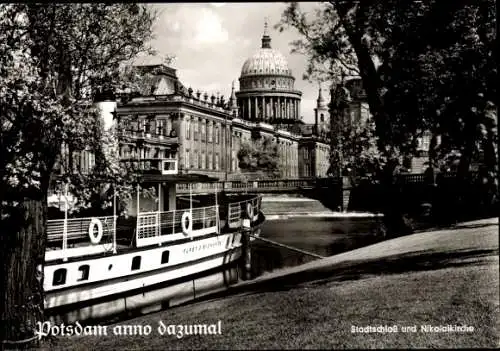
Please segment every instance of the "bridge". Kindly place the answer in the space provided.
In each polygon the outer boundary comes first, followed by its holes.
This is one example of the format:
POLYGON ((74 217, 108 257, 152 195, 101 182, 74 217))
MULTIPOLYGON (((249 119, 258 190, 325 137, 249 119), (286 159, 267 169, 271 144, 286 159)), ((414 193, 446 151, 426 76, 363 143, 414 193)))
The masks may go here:
POLYGON ((209 183, 181 184, 176 185, 178 194, 188 194, 191 192, 194 194, 206 194, 221 191, 225 191, 231 193, 297 193, 310 191, 319 187, 325 187, 340 184, 340 180, 336 178, 304 178, 300 179, 287 179, 243 181, 225 181, 209 183))
MULTIPOLYGON (((329 177, 324 178, 278 179, 253 180, 249 181, 224 181, 209 183, 183 184, 177 184, 177 193, 181 195, 191 194, 210 194, 216 192, 225 191, 229 193, 290 194, 300 194, 306 197, 320 201, 326 207, 332 210, 347 209, 355 210, 361 206, 359 201, 371 203, 368 208, 362 206, 362 210, 368 210, 372 208, 378 209, 377 204, 388 195, 387 190, 379 184, 364 184, 354 188, 344 179, 329 177)), ((421 197, 427 194, 428 179, 422 174, 401 174, 396 176, 394 184, 404 196, 413 199, 417 202, 422 202, 421 197)), ((447 198, 446 194, 456 188, 455 182, 456 174, 452 173, 442 173, 437 175, 433 182, 439 186, 441 195, 447 198)))
MULTIPOLYGON (((223 181, 208 183, 199 183, 189 184, 183 183, 177 184, 177 194, 189 194, 190 190, 194 194, 205 194, 212 193, 216 191, 225 191, 231 193, 294 193, 307 192, 317 188, 322 189, 334 186, 338 186, 342 184, 341 178, 325 177, 323 178, 276 179, 255 180, 247 181, 223 181)), ((423 184, 425 180, 424 174, 402 174, 397 176, 397 183, 402 184, 423 184)), ((440 178, 451 178, 455 176, 454 174, 442 174, 440 178)), ((350 187, 344 184, 343 190, 350 190, 350 187)))

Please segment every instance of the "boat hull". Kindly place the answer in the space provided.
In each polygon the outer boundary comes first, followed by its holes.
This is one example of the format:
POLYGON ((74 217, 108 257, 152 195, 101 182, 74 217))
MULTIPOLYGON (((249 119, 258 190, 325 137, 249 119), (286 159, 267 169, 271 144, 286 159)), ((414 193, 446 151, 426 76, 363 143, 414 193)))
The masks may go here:
POLYGON ((234 267, 241 255, 241 233, 235 232, 204 238, 195 239, 179 244, 148 248, 128 253, 96 258, 51 264, 45 267, 46 281, 46 292, 45 309, 48 316, 53 322, 73 323, 77 320, 101 319, 116 315, 149 309, 151 305, 172 306, 191 300, 209 292, 224 288, 237 281, 237 271, 234 267), (50 279, 61 268, 67 271, 68 284, 60 288, 51 285, 50 279), (74 275, 79 274, 79 267, 90 265, 88 283, 75 285, 78 280, 74 275), (137 256, 143 257, 143 266, 132 274, 130 270, 130 261, 137 256), (161 263, 161 254, 167 250, 170 254, 170 264, 161 263), (113 265, 113 275, 107 270, 113 265))
MULTIPOLYGON (((116 293, 108 295, 103 299, 95 300, 83 300, 76 304, 63 305, 55 308, 46 308, 47 316, 52 323, 74 323, 78 321, 107 320, 113 317, 128 316, 149 313, 182 304, 211 293, 226 289, 230 285, 236 283, 239 277, 237 262, 241 255, 242 249, 238 247, 228 251, 225 255, 190 265, 175 274, 176 278, 172 278, 150 286, 132 290, 124 291, 117 290, 116 293)), ((71 292, 77 295, 86 295, 83 287, 71 292)), ((159 274, 151 274, 152 279, 162 279, 159 274)))
POLYGON ((260 198, 244 199, 228 206, 227 215, 219 216, 219 205, 166 212, 142 212, 138 214, 136 228, 129 230, 128 245, 124 244, 117 235, 117 218, 94 217, 66 220, 54 220, 48 234, 55 246, 47 252, 44 270, 45 309, 47 317, 54 323, 73 323, 77 321, 106 320, 123 315, 146 313, 155 310, 180 304, 227 287, 238 281, 238 268, 236 264, 242 256, 242 218, 249 218, 253 233, 258 235, 265 218, 260 209, 260 198), (94 240, 89 245, 87 236, 95 236, 95 226, 102 237, 102 227, 92 222, 100 222, 108 235, 106 242, 99 246, 100 240, 94 240), (179 229, 186 222, 179 217, 190 213, 192 229, 179 229), (70 247, 69 238, 73 241, 70 247))

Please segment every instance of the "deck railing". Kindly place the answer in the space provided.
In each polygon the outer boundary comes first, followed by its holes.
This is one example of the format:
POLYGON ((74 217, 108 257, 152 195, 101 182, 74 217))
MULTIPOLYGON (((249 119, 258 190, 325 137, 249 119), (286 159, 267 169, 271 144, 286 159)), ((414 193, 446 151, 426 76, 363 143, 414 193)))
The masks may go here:
POLYGON ((140 212, 137 218, 136 245, 139 247, 147 245, 156 244, 160 244, 175 239, 167 236, 174 234, 180 234, 188 236, 193 236, 205 234, 213 232, 217 232, 218 218, 218 206, 210 206, 206 207, 178 210, 159 212, 140 212), (192 214, 192 233, 183 233, 182 222, 182 217, 185 212, 192 214))
POLYGON ((94 252, 116 251, 116 222, 117 216, 103 216, 99 217, 74 218, 47 220, 47 231, 48 249, 51 251, 57 250, 57 253, 50 253, 50 257, 66 259, 79 254, 82 246, 93 247, 89 252, 96 253, 94 252), (91 235, 99 239, 92 243, 91 235))
MULTIPOLYGON (((48 251, 46 255, 47 260, 61 259, 65 260, 70 257, 108 252, 116 252, 116 224, 117 216, 104 216, 98 217, 76 218, 49 220, 47 225, 48 251), (90 238, 94 237, 94 243, 90 238)), ((175 240, 180 237, 194 236, 219 232, 219 205, 206 207, 158 212, 141 212, 137 217, 135 236, 137 247, 156 244, 160 245, 164 242, 175 240), (190 213, 192 220, 191 233, 183 233, 182 222, 182 217, 185 212, 190 213)), ((247 218, 247 203, 251 204, 253 211, 252 222, 257 221, 261 207, 261 195, 249 199, 237 202, 229 203, 227 215, 230 228, 241 228, 242 218, 247 218)))
POLYGON ((246 212, 247 203, 251 204, 253 211, 253 217, 251 218, 252 222, 257 221, 261 206, 262 197, 260 195, 250 199, 232 203, 228 204, 228 224, 229 228, 237 228, 241 227, 242 219, 247 217, 246 212))

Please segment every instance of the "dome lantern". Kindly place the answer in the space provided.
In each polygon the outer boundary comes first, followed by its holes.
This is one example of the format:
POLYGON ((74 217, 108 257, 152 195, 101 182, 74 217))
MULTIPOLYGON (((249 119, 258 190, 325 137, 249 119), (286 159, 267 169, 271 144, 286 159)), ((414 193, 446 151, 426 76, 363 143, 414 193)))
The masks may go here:
POLYGON ((264 26, 264 31, 262 39, 262 44, 261 48, 266 49, 264 48, 271 49, 271 38, 268 33, 268 27, 267 18, 266 18, 264 26))

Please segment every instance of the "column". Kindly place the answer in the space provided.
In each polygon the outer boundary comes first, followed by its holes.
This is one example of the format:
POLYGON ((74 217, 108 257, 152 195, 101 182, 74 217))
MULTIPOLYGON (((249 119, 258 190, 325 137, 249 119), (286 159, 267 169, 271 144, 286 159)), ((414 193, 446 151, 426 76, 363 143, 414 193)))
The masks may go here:
POLYGON ((255 120, 258 120, 259 119, 259 115, 257 114, 259 114, 258 101, 258 97, 256 97, 258 96, 254 97, 255 111, 255 120))
POLYGON ((290 102, 290 98, 286 98, 286 117, 287 119, 291 119, 292 117, 290 111, 290 106, 291 106, 290 102))
POLYGON ((270 106, 271 104, 270 109, 271 109, 270 112, 271 112, 270 114, 273 120, 275 117, 275 105, 274 96, 273 96, 271 97, 270 98, 270 106))
POLYGON ((280 95, 278 98, 278 116, 281 120, 282 116, 282 111, 281 106, 282 100, 280 95))
POLYGON ((282 119, 286 117, 284 116, 283 115, 283 98, 284 97, 280 96, 280 118, 282 119))
POLYGON ((285 96, 283 100, 284 104, 284 118, 287 119, 288 119, 287 106, 287 99, 285 96))
POLYGON ((247 102, 248 110, 247 119, 250 120, 251 118, 251 103, 250 98, 247 98, 247 102))
POLYGON ((275 96, 273 99, 273 101, 274 105, 273 103, 274 118, 277 119, 278 117, 278 111, 279 113, 278 106, 278 98, 275 96))
POLYGON ((286 117, 287 119, 291 119, 290 112, 290 98, 287 97, 286 100, 286 117))
POLYGON ((265 98, 263 95, 261 99, 262 105, 262 120, 265 121, 266 119, 266 111, 265 98))

